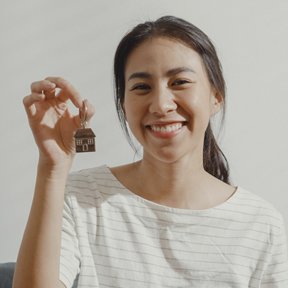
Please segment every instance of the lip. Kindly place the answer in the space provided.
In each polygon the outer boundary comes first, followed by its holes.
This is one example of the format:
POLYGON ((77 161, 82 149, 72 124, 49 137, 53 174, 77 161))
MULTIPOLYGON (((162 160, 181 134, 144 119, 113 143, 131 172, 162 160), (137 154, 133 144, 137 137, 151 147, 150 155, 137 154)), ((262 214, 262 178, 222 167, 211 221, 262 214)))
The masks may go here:
POLYGON ((179 123, 183 123, 183 126, 187 124, 187 121, 183 120, 174 120, 176 121, 170 120, 172 121, 162 121, 152 122, 146 125, 146 127, 148 126, 167 125, 175 124, 179 123))
POLYGON ((183 129, 186 129, 187 121, 177 121, 161 122, 157 121, 159 122, 155 122, 148 125, 146 125, 146 128, 154 137, 162 139, 169 139, 175 137, 181 133, 183 129), (158 132, 151 129, 151 126, 160 126, 167 125, 178 124, 179 123, 183 123, 183 126, 179 129, 174 131, 168 132, 162 133, 164 132, 158 132))

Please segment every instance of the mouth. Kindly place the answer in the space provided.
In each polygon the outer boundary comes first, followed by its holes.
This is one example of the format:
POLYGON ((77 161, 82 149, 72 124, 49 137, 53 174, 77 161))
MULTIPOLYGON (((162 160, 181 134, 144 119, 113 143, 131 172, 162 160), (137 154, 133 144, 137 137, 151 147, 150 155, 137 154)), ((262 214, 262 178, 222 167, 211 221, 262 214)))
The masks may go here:
POLYGON ((182 122, 166 124, 162 124, 148 125, 146 127, 151 130, 155 132, 162 133, 169 133, 174 132, 179 130, 184 126, 188 124, 187 120, 182 122))

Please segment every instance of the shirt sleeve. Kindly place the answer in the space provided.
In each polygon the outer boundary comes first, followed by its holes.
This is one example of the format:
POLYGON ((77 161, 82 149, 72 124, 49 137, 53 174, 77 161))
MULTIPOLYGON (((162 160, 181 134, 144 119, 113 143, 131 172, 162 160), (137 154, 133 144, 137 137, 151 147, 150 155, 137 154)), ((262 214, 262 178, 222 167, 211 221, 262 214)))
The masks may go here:
POLYGON ((61 281, 65 284, 67 288, 71 288, 75 279, 77 275, 80 271, 81 256, 79 248, 79 243, 76 232, 75 227, 75 223, 72 211, 73 211, 71 201, 66 187, 64 198, 63 212, 62 227, 61 252, 60 250, 60 273, 59 277, 61 281))
POLYGON ((272 248, 272 252, 271 256, 270 261, 264 273, 262 281, 261 288, 288 288, 288 269, 287 252, 287 248, 286 235, 283 218, 282 220, 281 226, 278 234, 276 237, 274 247, 272 248))

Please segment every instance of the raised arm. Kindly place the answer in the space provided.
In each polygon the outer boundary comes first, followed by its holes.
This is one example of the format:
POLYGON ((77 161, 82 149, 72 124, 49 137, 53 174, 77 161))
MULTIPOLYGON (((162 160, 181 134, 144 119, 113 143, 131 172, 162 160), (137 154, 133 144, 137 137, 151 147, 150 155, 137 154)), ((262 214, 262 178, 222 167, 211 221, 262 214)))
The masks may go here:
MULTIPOLYGON (((75 155, 74 134, 78 128, 81 128, 81 123, 79 115, 75 116, 71 114, 68 103, 70 99, 77 108, 81 108, 83 103, 80 95, 73 86, 62 78, 49 77, 42 81, 32 83, 31 88, 31 94, 23 99, 30 126, 39 150, 39 160, 34 195, 29 217, 23 237, 17 260, 14 276, 13 284, 13 288, 27 287, 32 288, 65 287, 59 280, 60 254, 63 206, 65 186, 66 180, 75 155), (59 94, 55 95, 56 88, 60 88, 59 94)), ((94 113, 94 107, 85 99, 88 109, 88 115, 87 120, 88 123, 94 113)))

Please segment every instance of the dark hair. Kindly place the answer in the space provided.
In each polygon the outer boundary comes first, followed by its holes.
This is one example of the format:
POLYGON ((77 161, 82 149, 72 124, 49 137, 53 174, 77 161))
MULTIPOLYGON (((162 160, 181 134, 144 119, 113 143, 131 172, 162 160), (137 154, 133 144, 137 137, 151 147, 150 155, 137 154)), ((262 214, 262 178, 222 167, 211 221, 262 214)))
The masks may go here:
MULTIPOLYGON (((119 44, 116 51, 114 61, 115 99, 116 108, 120 122, 126 137, 130 145, 135 149, 127 128, 124 112, 122 108, 125 94, 125 67, 128 56, 136 47, 146 40, 158 37, 168 37, 179 41, 190 47, 198 53, 201 57, 205 66, 208 78, 212 88, 214 88, 222 99, 223 107, 223 115, 222 122, 224 121, 225 111, 225 81, 222 72, 222 68, 215 49, 211 41, 205 33, 192 24, 182 19, 171 16, 164 16, 155 21, 149 21, 140 24, 135 27, 127 34, 123 38, 119 44)), ((225 156, 219 147, 213 134, 210 121, 205 132, 203 154, 203 162, 204 168, 207 172, 226 183, 229 183, 229 166, 225 156)))

